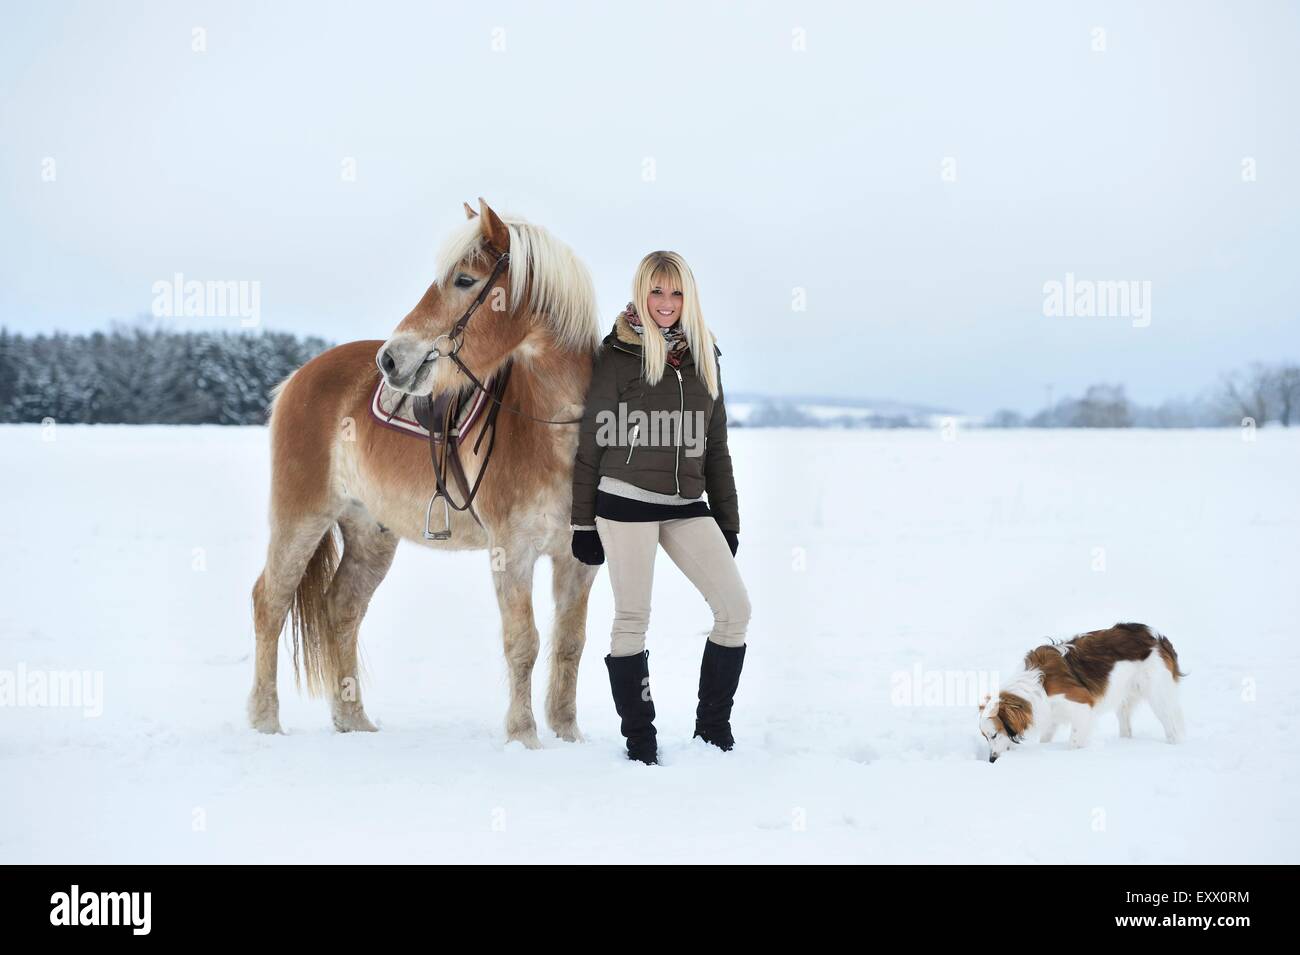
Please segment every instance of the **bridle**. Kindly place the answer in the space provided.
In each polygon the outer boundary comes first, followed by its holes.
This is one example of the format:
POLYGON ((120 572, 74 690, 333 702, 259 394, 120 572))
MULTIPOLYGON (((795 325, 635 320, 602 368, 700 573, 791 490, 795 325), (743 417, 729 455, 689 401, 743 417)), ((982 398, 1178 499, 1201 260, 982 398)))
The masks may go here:
MULTIPOLYGON (((450 358, 474 386, 467 394, 464 390, 445 391, 436 396, 424 396, 413 399, 412 406, 415 418, 429 432, 430 450, 436 489, 427 506, 423 537, 427 540, 449 540, 451 536, 451 510, 467 511, 482 528, 482 523, 472 506, 488 467, 495 444, 497 415, 503 410, 549 425, 580 424, 583 419, 544 419, 501 404, 514 362, 508 359, 494 378, 491 389, 484 385, 458 356, 467 326, 509 264, 510 255, 485 242, 489 251, 497 256, 491 272, 478 295, 456 322, 451 331, 437 337, 432 348, 421 363, 420 368, 440 358, 450 358), (485 435, 491 434, 476 480, 470 485, 459 455, 460 433, 456 424, 463 401, 481 391, 492 404, 472 450, 477 455, 485 435), (444 529, 431 531, 432 508, 439 497, 443 499, 444 529), (449 496, 446 475, 449 467, 459 487, 464 503, 457 505, 449 496), (445 338, 450 344, 450 350, 444 352, 437 346, 445 338)), ((392 415, 402 406, 400 401, 392 415)))
MULTIPOLYGON (((492 270, 478 295, 454 325, 451 332, 440 335, 434 340, 434 346, 426 356, 416 371, 440 357, 444 357, 436 346, 444 337, 452 342, 452 350, 445 357, 451 357, 462 370, 469 374, 468 370, 456 355, 463 342, 463 333, 470 320, 491 291, 496 281, 508 267, 510 255, 508 251, 499 252, 489 244, 489 249, 498 255, 492 270)), ((478 383, 471 374, 471 379, 478 383)))

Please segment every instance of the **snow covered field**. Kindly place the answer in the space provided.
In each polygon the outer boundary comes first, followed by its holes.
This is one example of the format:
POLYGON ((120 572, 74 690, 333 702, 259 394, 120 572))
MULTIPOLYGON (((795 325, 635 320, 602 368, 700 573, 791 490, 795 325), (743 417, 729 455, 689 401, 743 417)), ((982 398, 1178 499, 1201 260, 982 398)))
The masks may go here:
MULTIPOLYGON (((88 671, 102 678, 102 709, 0 707, 0 862, 468 861, 1207 862, 1300 862, 1300 431, 1220 432, 960 432, 733 430, 743 527, 739 557, 756 613, 734 721, 739 748, 727 755, 690 741, 699 653, 711 618, 707 606, 661 552, 649 643, 663 765, 648 768, 625 761, 602 659, 613 609, 606 570, 596 580, 578 695, 583 745, 547 738, 541 752, 504 745, 505 677, 486 554, 441 555, 404 545, 361 631, 378 734, 334 735, 324 703, 295 695, 286 655, 280 668, 285 737, 265 738, 246 728, 243 710, 252 675, 249 594, 266 545, 267 439, 263 429, 59 426, 50 442, 39 426, 0 426, 4 519, 0 531, 0 672, 88 671), (1114 717, 1105 718, 1089 751, 1029 743, 991 766, 978 748, 974 701, 957 684, 1008 673, 1032 645, 1123 620, 1147 622, 1169 635, 1181 655, 1189 742, 1171 747, 1148 709, 1137 711, 1134 740, 1118 740, 1114 717)), ((540 567, 536 586, 539 629, 549 632, 549 566, 540 567)), ((540 721, 545 667, 534 680, 540 721)))

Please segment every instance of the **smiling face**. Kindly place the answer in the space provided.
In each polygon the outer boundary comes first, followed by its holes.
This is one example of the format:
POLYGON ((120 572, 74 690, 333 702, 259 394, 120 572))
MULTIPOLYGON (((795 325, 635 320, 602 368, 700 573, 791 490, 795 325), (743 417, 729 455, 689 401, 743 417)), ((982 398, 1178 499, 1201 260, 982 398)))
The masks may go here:
POLYGON ((681 319, 684 299, 684 293, 672 278, 662 273, 653 278, 650 290, 644 306, 644 313, 652 317, 656 324, 662 328, 668 328, 681 319))

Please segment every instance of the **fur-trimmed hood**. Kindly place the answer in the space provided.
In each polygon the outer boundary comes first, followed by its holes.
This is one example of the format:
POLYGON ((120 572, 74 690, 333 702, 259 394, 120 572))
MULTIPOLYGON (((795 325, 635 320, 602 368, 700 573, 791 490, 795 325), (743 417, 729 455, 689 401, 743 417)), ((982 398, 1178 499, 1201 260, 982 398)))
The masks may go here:
MULTIPOLYGON (((614 340, 639 350, 641 346, 640 336, 627 320, 625 310, 616 317, 610 332, 604 340, 605 344, 611 344, 614 340)), ((714 344, 715 356, 720 356, 721 351, 717 344, 717 335, 710 330, 710 334, 714 344)), ((693 362, 693 356, 686 360, 693 362)))

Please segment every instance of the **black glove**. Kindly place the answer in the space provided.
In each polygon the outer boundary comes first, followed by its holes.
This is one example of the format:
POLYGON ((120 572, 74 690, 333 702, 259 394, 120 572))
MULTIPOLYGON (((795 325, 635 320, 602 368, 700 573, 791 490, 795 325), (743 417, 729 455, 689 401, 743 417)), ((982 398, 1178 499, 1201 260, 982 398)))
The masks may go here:
POLYGON ((584 563, 590 565, 599 565, 604 563, 605 557, 602 543, 596 530, 573 530, 571 549, 574 557, 584 563))
POLYGON ((734 558, 738 549, 738 536, 737 532, 723 529, 722 532, 734 558))

